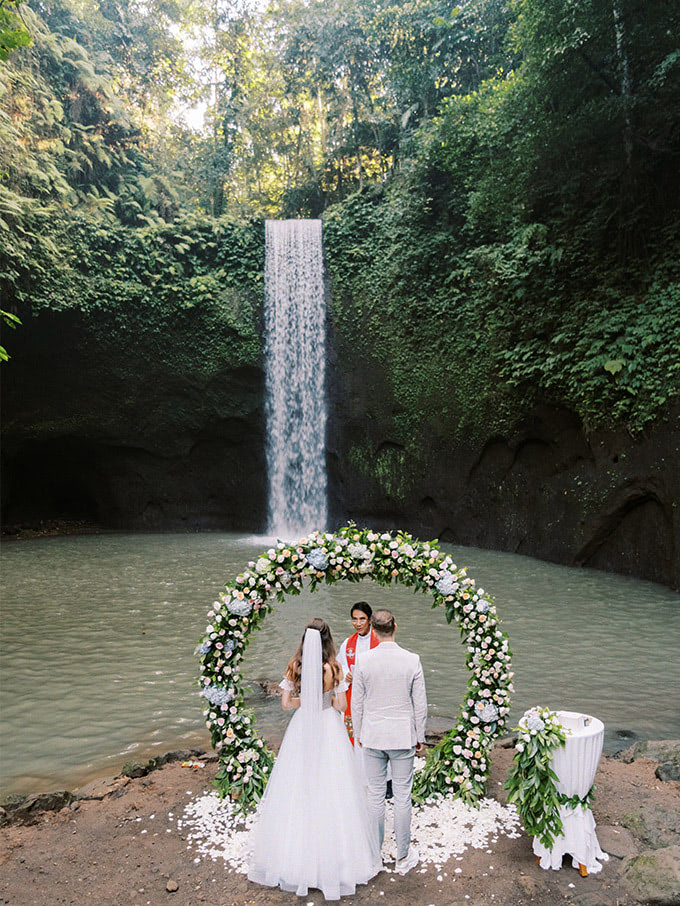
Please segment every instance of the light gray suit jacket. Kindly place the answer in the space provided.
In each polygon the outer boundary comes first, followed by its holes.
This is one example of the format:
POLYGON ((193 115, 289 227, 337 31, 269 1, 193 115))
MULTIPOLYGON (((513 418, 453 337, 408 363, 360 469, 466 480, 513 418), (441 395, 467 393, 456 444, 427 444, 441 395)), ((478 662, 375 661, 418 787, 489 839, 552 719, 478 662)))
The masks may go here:
POLYGON ((407 749, 425 740, 425 726, 427 714, 427 702, 423 671, 419 656, 402 648, 394 641, 383 641, 376 647, 360 655, 357 659, 353 673, 351 712, 354 735, 365 747, 377 749, 407 749))

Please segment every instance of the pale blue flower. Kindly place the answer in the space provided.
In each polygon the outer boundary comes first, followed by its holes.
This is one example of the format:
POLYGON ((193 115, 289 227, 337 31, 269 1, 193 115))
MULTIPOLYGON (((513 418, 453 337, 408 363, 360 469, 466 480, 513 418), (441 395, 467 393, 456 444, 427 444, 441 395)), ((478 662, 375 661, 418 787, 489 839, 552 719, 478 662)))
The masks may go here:
POLYGON ((235 697, 225 687, 214 685, 209 685, 203 689, 201 693, 209 702, 215 706, 223 706, 229 704, 235 697))
POLYGON ((530 731, 534 731, 539 732, 545 729, 545 723, 538 715, 534 714, 530 714, 526 720, 526 728, 530 731))
POLYGON ((438 580, 435 584, 435 588, 444 596, 452 595, 458 589, 458 584, 452 574, 447 572, 443 572, 438 580))
POLYGON ((202 656, 206 654, 211 650, 212 644, 210 641, 205 641, 199 646, 198 653, 202 656))
POLYGON ((480 599, 476 605, 476 611, 483 614, 488 612, 489 608, 489 604, 485 599, 480 599))
POLYGON ((289 588, 292 582, 292 577, 289 572, 284 570, 279 574, 278 572, 276 575, 276 581, 278 581, 282 587, 286 589, 289 588))
POLYGON ((475 706, 475 711, 480 720, 486 724, 495 722, 499 716, 498 708, 490 702, 478 702, 475 706))
POLYGON ((233 598, 226 600, 226 607, 230 613, 236 616, 248 616, 252 610, 252 602, 247 598, 240 599, 236 598, 233 598))
POLYGON ((322 548, 315 548, 306 555, 307 562, 316 570, 322 571, 328 568, 328 559, 327 555, 322 548))

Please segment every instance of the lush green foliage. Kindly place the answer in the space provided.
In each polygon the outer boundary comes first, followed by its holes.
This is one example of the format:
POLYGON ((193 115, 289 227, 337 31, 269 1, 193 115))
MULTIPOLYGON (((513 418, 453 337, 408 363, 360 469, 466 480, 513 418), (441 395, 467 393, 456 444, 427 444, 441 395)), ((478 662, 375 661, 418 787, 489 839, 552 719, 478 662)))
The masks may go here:
POLYGON ((432 121, 421 124, 413 139, 410 166, 381 191, 365 191, 324 214, 329 266, 334 279, 336 315, 349 357, 359 343, 363 354, 376 356, 389 376, 399 414, 393 419, 395 439, 407 446, 419 424, 439 433, 501 430, 537 398, 572 408, 589 427, 617 422, 637 431, 664 412, 680 391, 678 288, 679 284, 680 188, 676 156, 680 133, 668 110, 679 101, 680 59, 663 4, 646 4, 642 20, 627 3, 516 2, 508 40, 518 57, 514 69, 486 77, 474 91, 449 94, 432 121))
POLYGON ((53 219, 56 210, 65 214, 76 205, 93 215, 111 216, 136 226, 172 213, 176 192, 153 171, 145 143, 145 113, 131 88, 122 94, 120 86, 127 76, 110 54, 117 46, 114 39, 103 41, 101 23, 82 21, 67 4, 55 3, 43 20, 31 7, 22 8, 34 39, 31 46, 13 54, 7 65, 0 70, 0 94, 3 114, 0 120, 0 230, 20 228, 26 214, 44 211, 53 219))
POLYGON ((680 389, 680 363, 676 354, 680 337, 680 272, 670 244, 656 262, 598 263, 586 245, 581 254, 591 262, 592 285, 571 280, 573 255, 550 241, 554 231, 539 223, 516 227, 507 241, 468 247, 428 217, 428 200, 412 183, 378 193, 367 192, 325 212, 326 259, 335 285, 334 311, 347 356, 376 358, 390 378, 399 413, 394 440, 407 443, 415 428, 427 423, 438 432, 501 431, 538 398, 574 409, 589 427, 620 422, 635 432, 662 413, 680 389))
POLYGON ((145 348, 159 361, 166 361, 187 374, 210 374, 228 365, 233 368, 260 365, 262 350, 260 327, 263 273, 263 234, 261 222, 241 223, 225 218, 212 220, 190 215, 169 224, 161 222, 141 228, 98 222, 85 215, 72 215, 70 223, 52 234, 48 245, 41 241, 42 214, 27 219, 19 242, 9 248, 15 253, 0 266, 7 276, 3 292, 23 318, 25 329, 30 330, 30 318, 45 310, 61 313, 65 323, 84 323, 93 343, 101 350, 145 348))
MULTIPOLYGON (((169 58, 171 49, 179 51, 168 70, 176 76, 182 60, 179 44, 172 45, 168 20, 152 2, 143 13, 131 3, 108 6, 57 2, 46 7, 38 3, 21 8, 21 15, 31 33, 32 45, 13 52, 0 71, 0 290, 4 307, 23 314, 43 308, 79 307, 83 311, 96 307, 99 290, 121 322, 132 314, 121 306, 136 291, 100 249, 129 243, 126 254, 144 256, 148 232, 178 213, 179 189, 170 185, 152 159, 157 142, 148 142, 150 115, 164 103, 167 109, 167 71, 159 91, 155 79, 163 65, 152 60, 169 58), (135 244, 120 224, 141 228, 135 244), (146 56, 143 67, 136 46, 144 46, 146 56), (141 69, 151 66, 144 80, 141 69)), ((167 282, 161 260, 153 280, 167 282)), ((139 269, 153 266, 149 260, 138 262, 139 269)))
POLYGON ((11 51, 29 44, 31 40, 30 35, 17 11, 19 4, 18 0, 0 0, 0 61, 7 60, 11 51))
POLYGON ((169 320, 242 277, 257 288, 261 249, 221 260, 215 249, 242 248, 235 224, 270 215, 323 215, 338 337, 345 355, 377 358, 393 397, 382 402, 396 442, 423 460, 417 428, 449 436, 505 429, 538 399, 571 408, 590 426, 620 422, 636 432, 666 411, 678 394, 680 190, 678 104, 680 100, 680 10, 656 0, 640 6, 633 0, 473 0, 453 10, 441 0, 383 4, 372 0, 319 0, 269 4, 199 2, 188 9, 164 0, 30 3, 19 10, 7 0, 1 7, 8 16, 20 14, 34 42, 12 50, 0 72, 0 286, 4 308, 23 315, 27 307, 107 309, 122 322, 147 309, 169 320), (210 133, 198 134, 178 125, 177 107, 203 96, 210 133), (200 209, 218 220, 214 250, 211 227, 195 213, 200 209), (192 56, 183 48, 193 34, 192 56))

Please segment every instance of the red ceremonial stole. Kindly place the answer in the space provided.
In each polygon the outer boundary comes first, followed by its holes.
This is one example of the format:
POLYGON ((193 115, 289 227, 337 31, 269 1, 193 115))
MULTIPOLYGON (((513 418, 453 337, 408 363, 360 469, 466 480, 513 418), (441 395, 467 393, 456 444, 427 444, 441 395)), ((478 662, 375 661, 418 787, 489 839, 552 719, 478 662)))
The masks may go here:
MULTIPOLYGON (((356 659, 356 647, 359 634, 356 633, 348 639, 346 647, 346 657, 348 666, 350 669, 354 667, 356 659)), ((347 709, 345 712, 345 725, 352 745, 354 745, 353 729, 351 718, 351 705, 352 685, 351 682, 346 693, 347 705, 347 709)), ((371 628, 369 649, 373 649, 379 645, 379 640, 371 628)))

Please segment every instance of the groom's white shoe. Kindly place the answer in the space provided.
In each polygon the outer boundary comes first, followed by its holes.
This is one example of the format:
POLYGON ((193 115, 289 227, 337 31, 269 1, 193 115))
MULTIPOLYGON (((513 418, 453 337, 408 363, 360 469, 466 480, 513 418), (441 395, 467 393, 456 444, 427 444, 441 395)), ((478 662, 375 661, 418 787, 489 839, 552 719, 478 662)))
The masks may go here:
POLYGON ((395 871, 400 874, 407 874, 411 869, 417 865, 420 859, 419 853, 415 847, 411 845, 406 855, 402 860, 396 860, 395 871))

